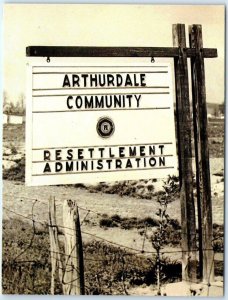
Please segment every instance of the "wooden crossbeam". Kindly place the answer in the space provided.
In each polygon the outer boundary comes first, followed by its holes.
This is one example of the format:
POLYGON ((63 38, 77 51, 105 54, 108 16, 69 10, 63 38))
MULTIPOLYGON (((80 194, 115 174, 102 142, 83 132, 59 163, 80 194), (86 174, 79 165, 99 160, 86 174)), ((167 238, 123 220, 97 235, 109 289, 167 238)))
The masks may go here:
MULTIPOLYGON (((180 49, 177 47, 90 47, 58 46, 30 46, 26 48, 26 55, 30 57, 178 57, 180 54, 180 49)), ((212 58, 217 57, 217 49, 211 48, 202 48, 201 50, 203 58, 212 58)), ((196 57, 196 49, 186 48, 184 50, 186 53, 187 57, 196 57)))

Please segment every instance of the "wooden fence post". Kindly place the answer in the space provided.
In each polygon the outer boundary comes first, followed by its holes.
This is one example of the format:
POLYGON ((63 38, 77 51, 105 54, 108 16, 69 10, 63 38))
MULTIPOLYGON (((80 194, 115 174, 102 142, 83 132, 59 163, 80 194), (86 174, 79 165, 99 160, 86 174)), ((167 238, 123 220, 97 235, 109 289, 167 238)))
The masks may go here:
POLYGON ((66 285, 66 294, 71 295, 85 295, 84 284, 84 276, 83 253, 82 240, 80 227, 80 223, 78 209, 76 202, 71 200, 66 200, 63 204, 63 223, 65 238, 65 254, 66 258, 65 267, 65 272, 63 278, 64 282, 66 285))
POLYGON ((175 73, 176 95, 177 130, 178 134, 178 149, 179 163, 180 185, 181 210, 182 242, 182 279, 187 281, 190 280, 196 281, 196 234, 195 211, 193 192, 192 154, 191 143, 191 120, 189 96, 189 89, 188 74, 186 49, 185 24, 173 24, 173 41, 174 47, 179 47, 179 57, 174 58, 175 73))
POLYGON ((203 46, 202 33, 202 29, 201 25, 193 25, 189 27, 189 37, 190 47, 196 49, 196 56, 191 59, 192 89, 193 108, 195 145, 196 159, 196 172, 197 192, 198 212, 199 246, 200 250, 199 254, 200 276, 204 281, 209 282, 214 281, 214 273, 213 250, 212 245, 213 233, 212 212, 211 189, 210 176, 209 153, 208 142, 207 119, 206 94, 205 81, 204 58, 202 52, 203 46))
MULTIPOLYGON (((51 266, 52 266, 51 277, 51 294, 54 295, 55 293, 55 283, 56 271, 58 267, 59 278, 61 283, 62 283, 63 273, 62 270, 63 270, 61 258, 60 254, 60 250, 58 238, 58 231, 56 219, 56 211, 55 198, 50 196, 49 201, 49 226, 50 246, 51 266)), ((63 292, 64 294, 65 292, 65 288, 64 284, 62 284, 63 292)))

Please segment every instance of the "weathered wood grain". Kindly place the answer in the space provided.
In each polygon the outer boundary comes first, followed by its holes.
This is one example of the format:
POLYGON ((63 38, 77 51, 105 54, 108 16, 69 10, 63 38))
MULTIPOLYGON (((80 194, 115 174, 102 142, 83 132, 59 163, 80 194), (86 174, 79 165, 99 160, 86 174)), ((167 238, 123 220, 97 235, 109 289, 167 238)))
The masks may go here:
MULTIPOLYGON (((36 57, 179 57, 179 47, 91 47, 55 46, 28 46, 26 49, 26 55, 36 57)), ((210 58, 217 57, 217 49, 209 48, 205 48, 201 50, 204 58, 210 58)), ((186 49, 186 45, 183 49, 187 57, 195 57, 196 53, 195 49, 187 48, 186 49)))
POLYGON ((85 295, 84 284, 84 276, 83 253, 82 242, 80 226, 79 215, 77 206, 76 201, 69 200, 65 200, 63 204, 63 226, 65 237, 65 254, 66 258, 65 263, 65 269, 63 277, 63 280, 66 285, 66 293, 64 294, 71 295, 85 295))
MULTIPOLYGON (((49 201, 49 226, 50 246, 50 253, 52 270, 51 271, 51 294, 54 295, 55 293, 55 284, 57 272, 58 270, 59 279, 61 283, 62 283, 63 275, 63 267, 60 254, 60 250, 58 236, 58 231, 56 219, 56 211, 55 198, 50 196, 49 201)), ((63 291, 64 294, 65 292, 65 286, 66 285, 62 284, 63 291)))
POLYGON ((204 58, 201 49, 203 48, 202 31, 201 25, 193 25, 189 27, 189 40, 190 46, 196 50, 196 56, 191 59, 192 88, 193 110, 194 132, 195 147, 196 169, 197 196, 198 208, 199 247, 200 276, 205 282, 210 282, 214 280, 214 268, 212 243, 213 235, 212 210, 211 190, 210 173, 208 140, 207 117, 206 94, 205 79, 204 58))
POLYGON ((177 121, 179 160, 180 181, 181 195, 181 215, 182 237, 182 248, 183 252, 182 257, 182 276, 183 280, 196 280, 196 235, 195 212, 193 193, 192 153, 191 148, 191 117, 190 113, 189 90, 187 58, 186 51, 184 50, 186 46, 185 29, 185 24, 173 24, 173 42, 174 46, 179 47, 179 57, 174 59, 175 67, 176 100, 177 121))

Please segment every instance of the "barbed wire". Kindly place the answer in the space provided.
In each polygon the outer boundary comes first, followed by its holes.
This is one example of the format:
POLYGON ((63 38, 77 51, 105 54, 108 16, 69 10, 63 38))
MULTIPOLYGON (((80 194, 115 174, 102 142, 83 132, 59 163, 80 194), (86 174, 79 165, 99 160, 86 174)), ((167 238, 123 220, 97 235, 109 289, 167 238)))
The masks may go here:
MULTIPOLYGON (((148 224, 145 222, 144 232, 142 240, 142 245, 141 249, 127 246, 107 239, 95 234, 82 230, 81 234, 88 235, 94 239, 106 244, 112 245, 121 249, 125 252, 118 256, 115 256, 113 261, 111 258, 92 258, 87 256, 90 254, 85 248, 82 253, 86 254, 84 261, 104 264, 105 266, 110 265, 114 265, 117 261, 121 267, 121 274, 122 289, 125 294, 128 294, 125 282, 127 275, 127 267, 131 267, 133 268, 136 266, 130 261, 125 261, 124 257, 131 256, 148 258, 144 255, 156 255, 157 251, 151 251, 145 250, 145 242, 148 228, 148 224)), ((48 206, 49 204, 39 199, 23 196, 21 197, 13 197, 19 199, 23 198, 33 200, 31 208, 31 215, 24 215, 5 206, 3 208, 9 215, 11 214, 32 222, 32 235, 28 238, 29 242, 28 245, 17 255, 9 261, 3 261, 3 267, 8 266, 13 267, 23 265, 31 265, 35 268, 46 267, 46 262, 26 259, 19 259, 32 247, 37 231, 36 224, 42 225, 46 228, 53 227, 48 222, 35 219, 34 209, 38 202, 48 206)), ((61 283, 64 284, 70 284, 73 286, 78 287, 74 282, 79 278, 74 278, 69 282, 64 282, 65 273, 70 272, 75 267, 68 263, 69 259, 76 259, 77 257, 73 256, 72 253, 68 254, 61 251, 49 251, 50 255, 49 257, 52 258, 52 254, 58 254, 66 257, 63 267, 59 266, 57 267, 62 269, 63 273, 61 283)), ((170 254, 194 252, 199 252, 198 248, 194 249, 189 249, 185 251, 176 249, 170 250, 162 249, 160 252, 161 255, 170 254)), ((82 226, 91 214, 95 214, 100 217, 104 215, 93 210, 78 206, 78 209, 86 212, 81 223, 82 226)), ((199 283, 208 287, 207 294, 209 295, 211 287, 223 288, 223 286, 210 282, 210 277, 209 275, 208 282, 202 282, 191 280, 187 280, 191 283, 199 283)), ((74 235, 75 229, 58 224, 57 229, 65 229, 72 230, 72 235, 74 235)), ((223 236, 217 236, 212 240, 219 240, 223 241, 223 236)), ((213 251, 213 247, 209 249, 201 249, 204 251, 213 251)), ((86 285, 85 288, 89 291, 91 290, 91 286, 86 285)), ((213 265, 211 265, 210 272, 210 276, 213 271, 213 265)), ((212 263, 215 261, 214 252, 213 253, 213 259, 212 263)), ((58 262, 58 258, 55 255, 54 259, 58 262)), ((55 206, 60 206, 63 204, 59 204, 55 206)), ((99 275, 96 280, 99 281, 99 275)), ((193 235, 199 236, 197 233, 193 235)), ((34 278, 33 280, 33 286, 34 284, 34 278)), ((99 290, 102 290, 101 286, 99 290)))
MULTIPOLYGON (((112 244, 121 248, 123 248, 141 253, 146 253, 155 254, 158 252, 154 251, 148 251, 141 249, 142 250, 139 249, 123 245, 116 242, 114 242, 99 236, 95 234, 90 233, 82 230, 81 233, 92 236, 93 237, 106 242, 110 244, 112 244)), ((25 216, 21 214, 3 206, 3 209, 16 215, 29 220, 33 222, 33 223, 37 223, 42 225, 46 227, 52 227, 52 225, 50 225, 47 223, 39 221, 27 216, 25 216)), ((186 251, 180 250, 166 251, 162 251, 160 252, 161 254, 170 253, 168 254, 185 252, 193 251, 191 252, 198 251, 200 250, 197 248, 195 249, 190 249, 186 251)), ((54 227, 58 227, 59 228, 73 230, 71 231, 75 232, 75 229, 73 228, 61 225, 55 226, 54 224, 54 227)), ((204 251, 214 250, 213 249, 201 249, 204 251)), ((223 239, 223 237, 219 237, 216 239, 223 239)))

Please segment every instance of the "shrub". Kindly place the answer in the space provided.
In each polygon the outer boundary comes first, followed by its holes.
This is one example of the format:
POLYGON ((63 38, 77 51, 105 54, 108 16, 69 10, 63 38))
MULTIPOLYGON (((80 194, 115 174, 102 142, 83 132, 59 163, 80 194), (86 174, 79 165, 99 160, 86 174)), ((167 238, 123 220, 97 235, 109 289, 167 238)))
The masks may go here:
POLYGON ((103 218, 99 221, 100 227, 107 227, 109 228, 114 227, 118 227, 118 224, 117 226, 116 222, 109 218, 103 218))
POLYGON ((20 181, 24 182, 25 180, 25 157, 23 157, 17 164, 16 166, 6 170, 3 170, 3 179, 7 180, 20 181))
MULTIPOLYGON (((2 267, 2 285, 4 294, 50 294, 50 285, 51 273, 49 237, 48 229, 45 225, 34 229, 31 223, 24 222, 18 219, 3 220, 2 267)), ((127 251, 121 248, 113 246, 104 242, 94 240, 83 244, 84 260, 84 272, 85 278, 86 294, 91 295, 125 295, 130 287, 143 284, 150 285, 156 283, 156 256, 147 257, 127 251)), ((161 255, 160 261, 162 274, 161 283, 166 283, 181 280, 181 263, 170 259, 161 255)), ((215 275, 223 275, 223 261, 215 261, 215 275)), ((61 285, 57 278, 56 294, 62 294, 62 290, 61 285)), ((215 224, 214 228, 218 231, 219 226, 215 224)), ((63 251, 63 246, 60 242, 61 251, 63 251)), ((116 215, 116 221, 120 217, 116 215)))
MULTIPOLYGON (((48 230, 43 227, 36 231, 40 234, 37 235, 31 224, 22 221, 18 219, 12 219, 12 221, 3 221, 3 227, 2 270, 2 282, 3 292, 6 294, 50 294, 50 289, 51 269, 49 253, 49 237, 48 230)), ((56 293, 62 293, 60 285, 56 289, 56 293)))
POLYGON ((14 156, 15 155, 18 153, 17 149, 15 145, 11 143, 10 146, 11 152, 14 156))
POLYGON ((220 252, 220 253, 224 252, 224 227, 223 225, 213 224, 213 248, 215 252, 220 252))
POLYGON ((148 227, 154 227, 159 225, 159 224, 157 220, 150 217, 142 218, 144 219, 139 219, 135 217, 128 218, 124 217, 122 218, 118 215, 116 214, 109 217, 106 214, 101 216, 104 217, 99 221, 100 227, 119 227, 123 229, 128 230, 135 228, 138 229, 148 227))

